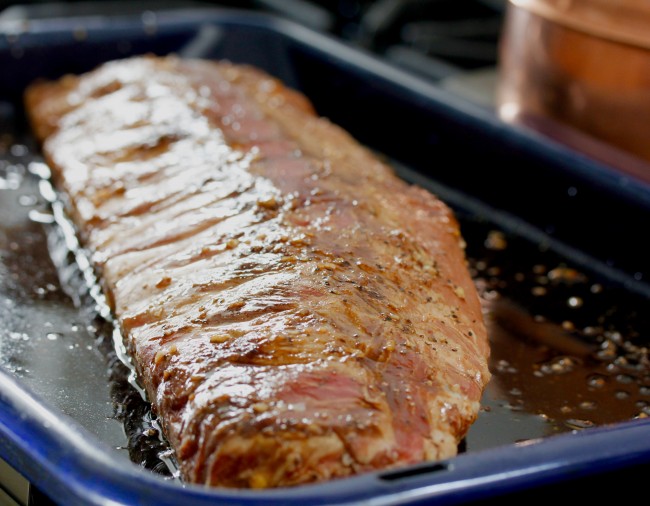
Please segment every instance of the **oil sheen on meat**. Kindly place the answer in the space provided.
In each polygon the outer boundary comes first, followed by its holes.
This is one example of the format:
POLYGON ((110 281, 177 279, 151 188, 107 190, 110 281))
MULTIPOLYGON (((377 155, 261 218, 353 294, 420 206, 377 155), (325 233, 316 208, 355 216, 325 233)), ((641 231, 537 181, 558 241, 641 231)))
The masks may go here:
POLYGON ((484 386, 489 379, 489 349, 480 301, 468 270, 460 228, 449 207, 429 192, 400 180, 386 163, 325 118, 318 117, 307 98, 258 69, 232 63, 145 56, 106 63, 89 73, 31 85, 25 96, 27 113, 81 240, 88 251, 155 413, 176 455, 183 481, 207 485, 243 488, 293 486, 451 457, 477 415, 484 386))

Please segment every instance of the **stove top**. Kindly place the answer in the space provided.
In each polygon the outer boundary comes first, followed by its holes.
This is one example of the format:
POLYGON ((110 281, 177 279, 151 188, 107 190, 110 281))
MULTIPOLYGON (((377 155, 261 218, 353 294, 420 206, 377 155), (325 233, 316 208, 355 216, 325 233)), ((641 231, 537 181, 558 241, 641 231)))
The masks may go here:
POLYGON ((0 31, 3 23, 35 19, 91 15, 137 14, 151 11, 193 7, 224 7, 265 12, 289 19, 317 31, 326 33, 355 47, 369 51, 403 69, 430 80, 473 101, 491 107, 493 102, 498 42, 507 0, 258 0, 190 1, 112 0, 114 1, 21 2, 10 5, 0 12, 0 31))

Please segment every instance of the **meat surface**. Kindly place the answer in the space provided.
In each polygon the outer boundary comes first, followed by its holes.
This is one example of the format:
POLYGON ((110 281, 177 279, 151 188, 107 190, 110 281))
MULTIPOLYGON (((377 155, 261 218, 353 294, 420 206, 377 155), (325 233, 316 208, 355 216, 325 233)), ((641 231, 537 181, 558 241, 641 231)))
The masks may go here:
POLYGON ((187 482, 225 487, 260 488, 300 485, 453 456, 479 410, 482 392, 490 377, 488 366, 489 347, 479 298, 468 269, 459 225, 448 206, 429 192, 400 180, 386 163, 325 118, 318 117, 308 99, 258 69, 243 65, 168 57, 141 56, 107 63, 86 74, 32 84, 25 96, 27 113, 82 242, 89 253, 147 394, 187 482))

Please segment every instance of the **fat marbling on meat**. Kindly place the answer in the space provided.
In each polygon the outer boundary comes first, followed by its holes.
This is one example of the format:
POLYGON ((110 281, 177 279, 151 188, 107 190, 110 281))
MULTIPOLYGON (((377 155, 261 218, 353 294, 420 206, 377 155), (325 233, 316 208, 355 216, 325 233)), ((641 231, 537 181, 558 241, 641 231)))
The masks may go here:
POLYGON ((87 249, 153 409, 174 451, 184 481, 222 487, 261 488, 299 485, 451 457, 478 414, 483 389, 490 378, 488 341, 479 298, 468 268, 459 224, 450 208, 432 193, 399 179, 385 162, 327 119, 318 116, 308 99, 259 69, 247 65, 169 57, 144 56, 109 62, 86 74, 33 84, 25 93, 26 110, 83 246, 87 249))

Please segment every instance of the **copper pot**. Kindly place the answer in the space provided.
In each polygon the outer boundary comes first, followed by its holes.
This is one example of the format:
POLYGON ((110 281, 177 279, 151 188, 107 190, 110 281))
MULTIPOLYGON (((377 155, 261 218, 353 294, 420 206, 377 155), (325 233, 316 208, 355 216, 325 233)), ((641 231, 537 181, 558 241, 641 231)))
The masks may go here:
POLYGON ((496 98, 499 115, 507 121, 524 121, 528 118, 549 118, 575 128, 650 162, 650 0, 509 0, 500 45, 499 73, 496 98))

